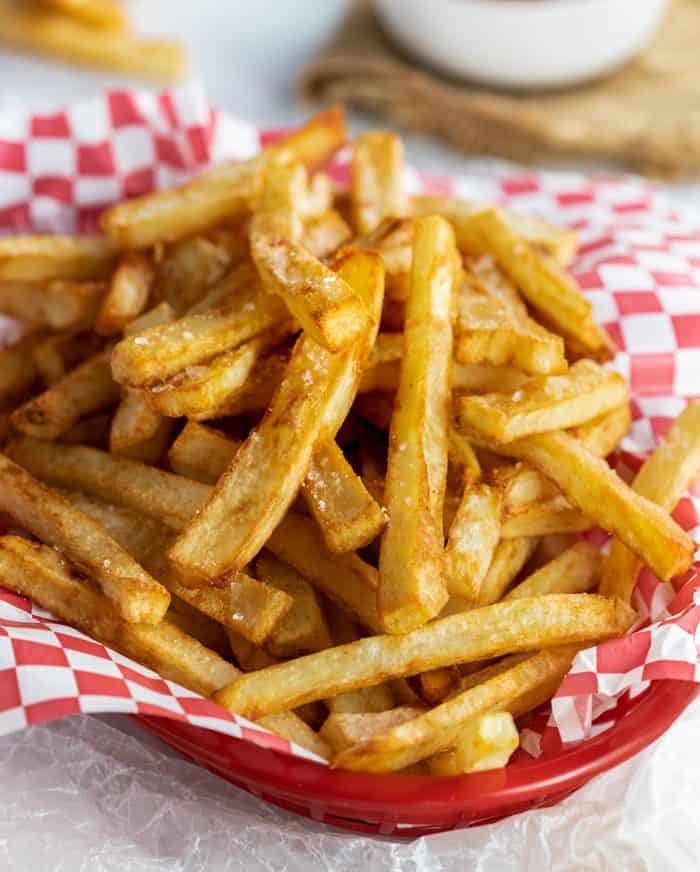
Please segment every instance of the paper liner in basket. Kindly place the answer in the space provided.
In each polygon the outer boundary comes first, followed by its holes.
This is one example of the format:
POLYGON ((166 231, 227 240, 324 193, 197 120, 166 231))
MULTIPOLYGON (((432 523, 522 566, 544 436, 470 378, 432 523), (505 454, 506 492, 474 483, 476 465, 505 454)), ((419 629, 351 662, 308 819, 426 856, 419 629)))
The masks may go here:
MULTIPOLYGON (((634 423, 614 462, 633 467, 653 447, 691 396, 700 392, 700 218, 675 214, 654 187, 635 177, 511 171, 497 176, 465 178, 427 177, 406 169, 406 186, 411 192, 448 193, 505 205, 578 228, 583 243, 572 270, 593 305, 597 319, 610 331, 621 349, 613 365, 629 379, 634 423)), ((157 94, 118 90, 54 114, 0 114, 0 232, 94 232, 99 211, 114 201, 171 186, 213 163, 250 156, 280 132, 263 130, 212 109, 199 89, 191 87, 157 94)), ((311 760, 316 757, 97 643, 14 594, 0 591, 0 734, 78 712, 123 712, 169 717, 311 760)), ((700 579, 694 569, 677 590, 643 571, 636 590, 636 603, 648 623, 631 635, 580 653, 552 703, 552 712, 534 716, 522 732, 523 748, 532 754, 555 754, 562 741, 576 741, 612 725, 623 713, 627 701, 658 678, 700 681, 700 579)), ((700 489, 683 500, 674 514, 685 529, 697 533, 700 489)), ((348 181, 347 153, 341 152, 328 168, 338 184, 348 181)), ((0 325, 7 342, 12 324, 0 325)))

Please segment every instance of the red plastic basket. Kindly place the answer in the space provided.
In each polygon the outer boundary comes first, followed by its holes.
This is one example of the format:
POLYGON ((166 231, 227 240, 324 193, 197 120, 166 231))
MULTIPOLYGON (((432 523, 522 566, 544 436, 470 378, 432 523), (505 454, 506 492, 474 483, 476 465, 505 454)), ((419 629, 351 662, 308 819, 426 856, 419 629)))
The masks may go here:
POLYGON ((208 730, 157 717, 138 717, 140 724, 191 759, 244 790, 285 809, 325 823, 360 832, 413 838, 430 833, 492 822, 512 814, 554 804, 601 773, 632 757, 660 737, 700 692, 700 686, 689 682, 660 680, 630 703, 625 713, 610 729, 584 742, 562 750, 555 756, 539 759, 521 759, 500 770, 452 777, 377 775, 339 771, 270 750, 208 730))

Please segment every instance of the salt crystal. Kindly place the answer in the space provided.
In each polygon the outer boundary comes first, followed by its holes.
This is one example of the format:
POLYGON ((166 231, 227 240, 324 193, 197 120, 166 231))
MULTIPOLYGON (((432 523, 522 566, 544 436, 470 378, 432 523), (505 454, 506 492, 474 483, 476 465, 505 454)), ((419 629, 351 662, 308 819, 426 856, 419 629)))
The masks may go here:
POLYGON ((150 344, 148 338, 140 336, 136 336, 134 339, 134 343, 141 346, 150 344))

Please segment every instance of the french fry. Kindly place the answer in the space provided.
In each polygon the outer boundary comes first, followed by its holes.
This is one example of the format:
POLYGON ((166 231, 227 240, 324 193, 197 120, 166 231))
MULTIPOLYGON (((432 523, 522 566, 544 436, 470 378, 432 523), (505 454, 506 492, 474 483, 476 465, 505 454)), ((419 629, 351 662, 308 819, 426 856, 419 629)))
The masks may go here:
MULTIPOLYGON (((111 274, 118 249, 112 241, 101 237, 76 237, 52 235, 35 235, 31 236, 6 236, 0 240, 0 282, 38 282, 56 279, 72 280, 103 279, 111 274)), ((7 13, 0 8, 0 18, 3 24, 7 13)), ((0 24, 0 40, 2 40, 2 24, 0 24)))
POLYGON ((582 360, 573 365, 567 375, 535 377, 512 395, 495 393, 481 396, 462 396, 458 402, 458 415, 462 424, 487 438, 500 442, 507 442, 533 434, 576 426, 598 417, 626 402, 628 386, 618 373, 602 369, 592 361, 582 360))
POLYGON ((168 454, 171 469, 177 474, 208 484, 214 484, 233 459, 241 444, 239 440, 232 440, 217 430, 189 420, 171 447, 168 454))
POLYGON ((338 212, 334 209, 330 209, 317 216, 307 219, 304 223, 302 242, 303 246, 315 257, 321 260, 331 256, 337 249, 349 242, 352 237, 352 233, 349 226, 338 212))
POLYGON ((14 438, 6 448, 6 454, 38 478, 55 486, 69 488, 78 488, 101 499, 131 508, 165 524, 175 530, 180 530, 186 525, 209 494, 210 488, 198 482, 126 458, 118 457, 86 446, 48 443, 28 438, 14 438))
POLYGON ((512 715, 508 712, 493 712, 484 715, 458 732, 455 741, 457 771, 465 773, 488 770, 505 767, 510 757, 519 746, 519 733, 512 715))
POLYGON ((52 280, 46 284, 22 282, 0 282, 0 312, 55 330, 81 330, 91 328, 108 287, 106 283, 101 281, 52 280))
POLYGON ((30 393, 37 376, 37 371, 33 357, 33 352, 36 346, 36 339, 30 335, 12 346, 0 349, 0 411, 9 410, 15 407, 17 403, 25 400, 30 393))
POLYGON ((209 238, 200 235, 183 239, 166 246, 162 262, 158 264, 155 281, 155 290, 180 316, 201 300, 208 288, 223 278, 224 274, 231 265, 231 259, 228 252, 209 238))
POLYGON ((59 381, 67 375, 69 371, 99 351, 102 345, 102 341, 92 333, 61 333, 48 337, 34 346, 32 352, 33 363, 38 373, 48 387, 59 381))
POLYGON ((338 715, 376 713, 390 711, 395 705, 395 701, 389 685, 385 683, 344 693, 324 700, 325 705, 330 713, 338 715))
POLYGON ((445 575, 447 587, 451 595, 460 596, 475 604, 478 600, 480 587, 487 574, 498 545, 501 533, 501 495, 497 489, 486 484, 475 484, 465 488, 455 517, 450 527, 445 552, 445 575))
POLYGON ((15 429, 27 435, 46 440, 57 439, 83 417, 115 405, 119 399, 119 387, 112 379, 110 365, 110 350, 108 349, 89 358, 41 394, 28 401, 14 412, 12 418, 15 429))
POLYGON ((90 66, 162 80, 178 79, 184 71, 185 59, 181 46, 174 42, 143 40, 120 30, 100 29, 56 12, 17 4, 9 0, 0 0, 0 41, 11 47, 61 59, 72 63, 90 66))
POLYGON ((504 654, 587 641, 600 641, 623 634, 634 619, 634 612, 623 603, 590 594, 568 594, 509 601, 442 618, 401 636, 393 635, 375 636, 313 654, 244 676, 217 694, 218 702, 247 718, 291 708, 304 702, 371 685, 390 678, 407 676, 442 666, 479 661, 504 654))
POLYGON ((387 523, 382 508, 369 493, 362 480, 353 470, 335 441, 325 443, 315 451, 302 486, 302 491, 312 515, 322 531, 326 544, 331 551, 339 553, 354 551, 367 545, 379 535, 387 523))
POLYGON ((160 241, 173 241, 202 232, 224 220, 230 220, 247 213, 252 199, 259 191, 264 167, 273 164, 289 164, 297 161, 310 168, 320 164, 342 145, 345 139, 344 117, 341 109, 335 107, 318 114, 305 125, 284 140, 265 150, 257 157, 242 163, 226 165, 203 174, 188 184, 174 190, 160 192, 117 205, 106 211, 102 217, 102 226, 110 237, 117 239, 127 248, 143 248, 160 241))
POLYGON ((452 385, 454 391, 470 394, 483 394, 496 391, 517 391, 528 381, 528 377, 518 370, 507 367, 494 367, 486 365, 472 364, 464 365, 454 364, 452 371, 452 385))
POLYGON ((406 212, 407 206, 402 190, 403 150, 400 138, 394 134, 387 132, 369 132, 358 137, 353 146, 351 191, 354 221, 357 232, 363 235, 371 233, 379 226, 384 219, 398 217, 406 212))
POLYGON ((485 681, 455 696, 424 714, 353 746, 333 758, 332 765, 337 768, 375 772, 396 771, 445 750, 455 742, 463 729, 494 708, 506 706, 526 694, 545 684, 549 686, 553 677, 560 679, 571 663, 573 654, 570 648, 555 649, 538 653, 485 681))
POLYGON ((175 320, 175 311, 168 301, 163 301, 148 310, 124 326, 124 336, 132 336, 150 328, 170 323, 175 320))
POLYGON ((653 569, 661 579, 668 580, 687 570, 692 561, 693 543, 680 527, 657 505, 630 489, 610 468, 605 461, 592 454, 575 438, 562 430, 530 436, 501 447, 509 455, 526 460, 557 484, 569 501, 600 526, 617 537, 653 569))
POLYGON ((112 417, 110 413, 102 413, 82 419, 61 435, 58 441, 70 444, 86 445, 104 449, 108 446, 112 417))
POLYGON ((449 407, 450 369, 452 344, 451 315, 456 253, 451 227, 437 216, 416 222, 410 296, 408 303, 401 377, 391 424, 385 499, 390 521, 380 545, 378 607, 385 632, 400 633, 415 628, 439 612, 447 598, 442 569, 443 531, 443 506, 447 468, 447 437, 450 420, 449 407))
POLYGON ((171 418, 186 417, 195 420, 204 420, 219 417, 219 410, 226 407, 229 397, 243 387, 261 354, 287 333, 291 333, 294 328, 293 321, 288 321, 254 338, 204 364, 196 364, 188 367, 166 381, 152 387, 147 393, 148 401, 155 413, 171 418))
MULTIPOLYGON (((518 213, 499 208, 499 215, 508 225, 512 233, 526 241, 536 248, 544 250, 553 257, 563 266, 568 265, 575 256, 578 245, 577 231, 551 224, 535 216, 518 213)), ((437 213, 442 215, 453 224, 458 244, 461 248, 463 231, 469 242, 471 236, 470 218, 475 214, 483 211, 485 206, 447 196, 416 195, 411 200, 414 213, 418 216, 437 213), (462 230, 462 224, 466 224, 466 231, 462 230)))
POLYGON ((292 568, 267 552, 263 552, 256 560, 255 567, 258 579, 271 586, 288 594, 292 600, 290 609, 277 623, 266 641, 267 648, 276 657, 290 657, 325 649, 331 645, 329 631, 319 605, 318 599, 314 590, 307 580, 292 568))
POLYGON ((156 624, 161 620, 170 603, 170 597, 166 589, 157 582, 112 539, 99 524, 75 508, 58 494, 35 479, 24 469, 0 454, 0 509, 12 517, 14 521, 46 543, 58 547, 79 567, 89 571, 126 620, 133 623, 156 624))
POLYGON ((270 234, 254 238, 253 256, 259 271, 268 289, 274 294, 279 295, 310 337, 327 349, 336 352, 346 348, 368 329, 369 316, 362 296, 337 273, 326 267, 302 247, 284 238, 270 234))
POLYGON ((124 339, 113 349, 112 366, 115 381, 137 387, 142 387, 157 384, 192 366, 224 353, 288 320, 289 316, 283 303, 277 298, 262 291, 259 286, 253 285, 243 288, 227 303, 217 308, 183 317, 171 323, 153 327, 124 339))
POLYGON ((496 549, 490 567, 479 588, 477 602, 479 606, 486 606, 499 601, 508 589, 535 549, 538 540, 532 536, 502 540, 496 549))
POLYGON ((298 340, 284 378, 262 422, 250 434, 227 471, 218 482, 212 496, 178 540, 171 552, 171 558, 183 573, 209 578, 240 569, 256 555, 291 503, 307 471, 316 441, 334 437, 353 401, 362 367, 368 356, 377 330, 383 290, 383 269, 379 258, 371 253, 358 251, 341 262, 339 272, 352 280, 368 303, 374 325, 357 348, 343 353, 331 353, 319 346, 311 337, 304 335, 298 340), (232 517, 236 519, 235 525, 222 528, 221 524, 232 517), (259 473, 262 464, 267 466, 267 475, 261 480, 259 473))
POLYGON ((588 451, 599 457, 606 457, 617 447, 628 431, 631 423, 631 414, 629 405, 625 403, 620 406, 601 416, 571 430, 571 435, 578 439, 588 451))
POLYGON ((456 669, 449 667, 442 667, 422 673, 419 677, 420 693, 423 699, 432 706, 443 701, 451 692, 454 689, 458 676, 456 669))
POLYGON ((128 28, 128 22, 124 11, 115 0, 39 0, 39 5, 66 15, 94 28, 126 32, 128 28))
POLYGON ((592 590, 599 581, 602 562, 602 556, 598 548, 586 542, 579 542, 571 547, 529 576, 506 594, 505 599, 510 600, 525 597, 539 596, 555 593, 583 593, 592 590))
MULTIPOLYGON (((689 404, 672 426, 664 442, 657 447, 638 472, 632 485, 634 491, 667 511, 671 511, 700 470, 700 402, 696 401, 689 404)), ((610 553, 604 562, 600 590, 603 595, 619 598, 626 602, 630 601, 642 561, 617 538, 612 543, 610 553)))
POLYGON ((564 372, 567 368, 563 340, 547 330, 531 318, 515 287, 497 268, 489 257, 470 262, 458 297, 457 336, 455 356, 460 363, 474 363, 485 362, 497 365, 511 364, 516 368, 528 373, 544 375, 564 372))
POLYGON ((256 211, 250 222, 250 244, 252 257, 257 263, 262 254, 261 249, 268 237, 282 237, 291 243, 299 243, 303 232, 303 201, 307 192, 308 177, 305 167, 299 164, 271 166, 265 171, 261 193, 256 211))
MULTIPOLYGON (((229 604, 226 623, 246 639, 255 644, 262 644, 271 634, 293 605, 293 597, 281 589, 255 579, 243 572, 239 572, 231 580, 228 587, 229 604)), ((203 588, 196 593, 207 595, 209 588, 203 588)))
POLYGON ((316 587, 342 607, 371 631, 378 633, 380 626, 376 605, 377 571, 354 553, 338 555, 328 551, 320 532, 312 520, 290 511, 272 533, 266 543, 266 547, 278 558, 291 566, 316 587))
POLYGON ((206 647, 225 658, 229 656, 230 648, 225 630, 222 626, 187 604, 184 600, 179 600, 176 596, 171 596, 171 605, 166 615, 168 622, 174 625, 183 632, 192 637, 206 647))
MULTIPOLYGON (((152 668, 165 678, 179 683, 198 693, 209 696, 240 674, 234 666, 179 629, 166 618, 156 626, 127 623, 121 620, 110 601, 87 582, 77 577, 64 559, 52 549, 17 537, 0 537, 0 568, 3 584, 21 595, 30 597, 59 618, 70 622, 89 635, 152 668)), ((330 756, 329 747, 293 713, 287 712, 259 720, 260 725, 326 758, 330 756)))
POLYGON ((571 505, 561 494, 541 502, 534 502, 521 508, 517 512, 504 516, 502 520, 501 533, 503 540, 511 540, 523 537, 537 537, 557 533, 583 532, 594 527, 595 523, 580 511, 571 505))
POLYGON ((290 351, 277 349, 261 357, 252 371, 246 383, 237 391, 232 394, 218 411, 221 417, 233 417, 252 412, 262 412, 267 409, 275 393, 281 382, 290 359, 290 351))
POLYGON ((320 736, 330 745, 335 755, 358 743, 366 741, 375 735, 380 734, 393 727, 404 723, 426 712, 424 708, 408 706, 401 706, 378 712, 365 712, 361 713, 343 712, 331 713, 324 723, 320 731, 320 736))
POLYGON ((121 333, 126 325, 140 315, 146 307, 156 272, 149 256, 143 252, 128 252, 122 258, 111 279, 110 289, 102 303, 95 322, 95 330, 99 335, 110 336, 121 333))
POLYGON ((162 457, 171 433, 172 423, 153 410, 142 392, 137 389, 125 388, 122 392, 122 398, 111 424, 109 443, 111 452, 147 463, 155 463, 162 457))

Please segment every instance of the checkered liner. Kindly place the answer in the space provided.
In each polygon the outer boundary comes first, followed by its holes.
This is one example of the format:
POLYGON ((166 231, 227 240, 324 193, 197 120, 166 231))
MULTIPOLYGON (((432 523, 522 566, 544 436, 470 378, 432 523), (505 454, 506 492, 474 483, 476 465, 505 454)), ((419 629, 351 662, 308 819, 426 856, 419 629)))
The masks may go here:
MULTIPOLYGON (((506 205, 578 228, 583 245, 572 270, 593 304, 596 316, 614 337, 621 349, 613 365, 629 379, 633 400, 633 426, 614 462, 619 472, 628 478, 691 397, 700 391, 700 219, 673 212, 652 186, 636 177, 519 172, 488 178, 425 177, 406 169, 406 188, 414 192, 447 193, 506 205)), ((247 157, 280 135, 212 110, 200 89, 189 88, 156 95, 129 91, 113 92, 53 115, 8 114, 0 116, 0 232, 93 232, 99 211, 111 202, 175 184, 212 163, 247 157)), ((20 597, 0 590, 0 734, 77 712, 124 712, 175 719, 309 759, 317 758, 86 637, 20 597)), ((647 570, 641 574, 635 595, 645 625, 629 636, 580 653, 554 699, 551 712, 534 716, 522 732, 523 749, 532 754, 556 754, 563 741, 578 740, 609 727, 623 715, 630 701, 657 678, 700 681, 700 584, 697 567, 675 586, 660 584, 647 570)), ((700 487, 681 502, 674 515, 684 528, 697 534, 700 487)), ((339 185, 348 182, 348 154, 343 150, 327 168, 339 185)), ((591 537, 602 545, 607 537, 598 530, 591 537)))

